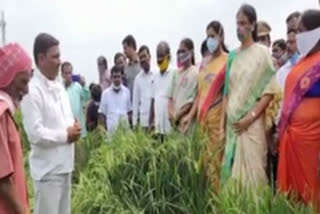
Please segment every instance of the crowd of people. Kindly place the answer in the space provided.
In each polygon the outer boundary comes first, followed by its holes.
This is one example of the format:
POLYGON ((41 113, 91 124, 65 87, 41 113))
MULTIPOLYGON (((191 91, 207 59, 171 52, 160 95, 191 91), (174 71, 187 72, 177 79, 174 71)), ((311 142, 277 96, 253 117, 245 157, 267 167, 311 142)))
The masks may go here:
POLYGON ((190 38, 182 38, 177 53, 177 69, 170 66, 172 57, 171 48, 165 40, 158 43, 156 50, 157 69, 151 67, 151 53, 147 45, 142 45, 138 50, 136 41, 132 35, 126 36, 122 41, 123 53, 119 52, 114 57, 114 66, 108 70, 108 62, 104 56, 98 57, 97 64, 99 75, 99 83, 93 83, 87 86, 84 76, 74 74, 72 63, 60 61, 60 52, 59 41, 50 34, 42 33, 35 38, 33 53, 36 67, 33 73, 32 60, 19 44, 13 43, 0 48, 0 214, 26 214, 29 209, 19 129, 13 117, 17 108, 21 107, 24 128, 31 146, 29 165, 35 193, 34 214, 70 214, 71 184, 71 177, 74 166, 74 144, 81 138, 85 138, 88 132, 92 132, 100 125, 105 128, 107 135, 110 139, 121 124, 126 129, 134 129, 139 127, 148 133, 153 133, 156 140, 163 143, 173 130, 188 136, 198 124, 209 139, 204 156, 208 175, 216 192, 231 179, 253 187, 274 184, 280 192, 286 193, 320 212, 320 10, 314 9, 290 14, 286 21, 287 27, 286 32, 287 38, 274 40, 270 36, 272 28, 267 22, 258 20, 255 7, 244 3, 235 15, 237 27, 236 34, 241 44, 236 49, 228 49, 224 42, 226 35, 222 24, 216 20, 209 23, 206 29, 206 37, 201 46, 202 62, 196 65, 194 43, 190 38), (57 78, 60 73, 63 79, 62 85, 57 78))

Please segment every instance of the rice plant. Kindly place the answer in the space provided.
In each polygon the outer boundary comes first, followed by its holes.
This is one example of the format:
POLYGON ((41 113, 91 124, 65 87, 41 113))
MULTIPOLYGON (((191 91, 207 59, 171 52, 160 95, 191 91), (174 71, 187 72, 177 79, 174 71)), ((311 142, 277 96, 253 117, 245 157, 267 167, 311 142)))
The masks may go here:
MULTIPOLYGON (((73 214, 242 214, 313 214, 312 209, 294 202, 283 195, 276 193, 269 187, 253 188, 244 187, 232 181, 215 194, 206 174, 204 159, 205 146, 209 141, 197 130, 190 135, 184 137, 174 132, 162 143, 153 139, 151 135, 141 130, 130 131, 120 128, 107 144, 105 132, 101 129, 89 134, 88 137, 76 143, 76 150, 75 171, 73 177, 72 210, 73 214)), ((32 183, 30 177, 27 158, 30 147, 25 133, 22 128, 21 117, 18 111, 16 118, 21 132, 25 158, 25 163, 28 179, 29 197, 32 207, 33 199, 32 183)))

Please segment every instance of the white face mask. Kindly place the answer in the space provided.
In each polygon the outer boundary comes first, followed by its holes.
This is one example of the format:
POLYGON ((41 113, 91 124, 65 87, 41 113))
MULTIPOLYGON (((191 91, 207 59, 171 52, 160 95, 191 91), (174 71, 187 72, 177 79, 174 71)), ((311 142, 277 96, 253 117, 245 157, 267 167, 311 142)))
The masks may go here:
POLYGON ((209 37, 207 40, 206 44, 209 52, 212 54, 217 50, 219 44, 219 40, 217 38, 213 38, 209 37))
POLYGON ((300 55, 302 58, 309 54, 310 52, 316 45, 320 39, 320 27, 317 28, 313 30, 297 34, 296 37, 297 43, 297 47, 300 53, 300 55))
POLYGON ((115 91, 119 91, 121 88, 121 84, 117 86, 114 84, 112 84, 112 86, 115 91))

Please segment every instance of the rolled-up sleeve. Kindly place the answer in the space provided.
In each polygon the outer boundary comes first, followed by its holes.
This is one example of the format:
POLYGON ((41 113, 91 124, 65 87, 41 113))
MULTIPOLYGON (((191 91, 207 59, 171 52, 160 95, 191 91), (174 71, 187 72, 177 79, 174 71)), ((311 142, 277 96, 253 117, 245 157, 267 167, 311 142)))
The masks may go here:
POLYGON ((5 113, 0 116, 0 179, 4 178, 8 176, 13 173, 14 173, 14 169, 12 159, 10 152, 8 143, 7 128, 5 113))
POLYGON ((30 142, 33 144, 39 144, 46 145, 50 146, 50 144, 67 144, 67 130, 63 128, 52 129, 48 128, 44 125, 42 112, 41 107, 41 102, 46 102, 41 97, 36 91, 32 91, 34 92, 28 94, 24 99, 21 105, 21 108, 23 116, 23 123, 30 142))

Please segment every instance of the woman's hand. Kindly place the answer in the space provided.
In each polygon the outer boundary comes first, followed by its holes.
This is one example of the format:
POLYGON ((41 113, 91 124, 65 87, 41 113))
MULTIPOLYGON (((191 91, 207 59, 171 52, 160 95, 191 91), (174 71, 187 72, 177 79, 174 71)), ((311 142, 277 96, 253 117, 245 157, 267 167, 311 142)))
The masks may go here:
POLYGON ((191 117, 188 115, 187 115, 181 119, 179 126, 179 131, 183 134, 185 134, 189 128, 192 122, 192 117, 191 117))
POLYGON ((253 122, 254 120, 254 118, 246 115, 246 116, 241 119, 237 122, 233 124, 233 127, 235 131, 238 135, 240 135, 244 132, 247 131, 247 130, 253 122))

